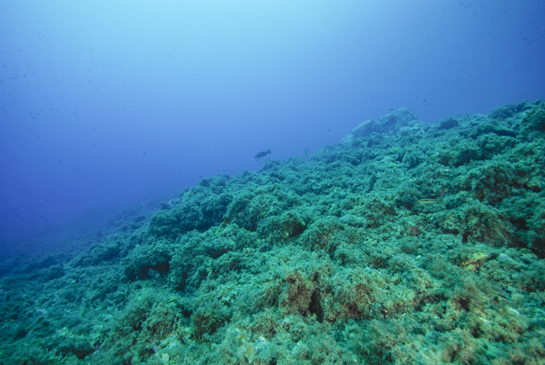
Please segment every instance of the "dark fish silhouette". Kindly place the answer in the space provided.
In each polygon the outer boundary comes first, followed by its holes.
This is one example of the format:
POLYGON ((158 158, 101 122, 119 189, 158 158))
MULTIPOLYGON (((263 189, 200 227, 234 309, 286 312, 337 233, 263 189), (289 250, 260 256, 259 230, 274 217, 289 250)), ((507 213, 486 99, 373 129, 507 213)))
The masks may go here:
POLYGON ((267 156, 265 155, 271 154, 271 150, 269 149, 270 150, 260 152, 256 154, 255 158, 257 159, 255 160, 259 160, 262 157, 267 156))

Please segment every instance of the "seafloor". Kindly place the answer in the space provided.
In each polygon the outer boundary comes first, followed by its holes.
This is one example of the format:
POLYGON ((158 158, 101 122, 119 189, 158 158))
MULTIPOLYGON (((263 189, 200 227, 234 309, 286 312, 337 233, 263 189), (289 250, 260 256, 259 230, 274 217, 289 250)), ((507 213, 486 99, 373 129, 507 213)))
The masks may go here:
POLYGON ((3 275, 0 302, 0 364, 519 364, 545 364, 545 101, 505 105, 487 115, 457 116, 429 126, 403 108, 375 121, 365 121, 340 143, 325 148, 309 158, 295 157, 285 161, 266 160, 261 170, 232 177, 225 175, 206 178, 149 216, 133 216, 83 254, 69 260, 52 255, 3 275))

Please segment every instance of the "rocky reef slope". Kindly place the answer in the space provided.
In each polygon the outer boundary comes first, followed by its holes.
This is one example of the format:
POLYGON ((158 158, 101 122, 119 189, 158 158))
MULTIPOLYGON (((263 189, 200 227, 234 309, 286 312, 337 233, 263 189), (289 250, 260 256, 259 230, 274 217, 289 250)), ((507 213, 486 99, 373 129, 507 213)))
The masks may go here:
POLYGON ((297 156, 286 161, 267 160, 260 172, 247 172, 235 177, 224 175, 206 178, 148 218, 128 222, 69 263, 52 256, 2 278, 0 363, 5 364, 415 364, 543 364, 545 352, 545 102, 508 104, 487 114, 449 118, 433 125, 424 124, 405 108, 378 119, 363 122, 340 143, 324 148, 309 160, 297 156))

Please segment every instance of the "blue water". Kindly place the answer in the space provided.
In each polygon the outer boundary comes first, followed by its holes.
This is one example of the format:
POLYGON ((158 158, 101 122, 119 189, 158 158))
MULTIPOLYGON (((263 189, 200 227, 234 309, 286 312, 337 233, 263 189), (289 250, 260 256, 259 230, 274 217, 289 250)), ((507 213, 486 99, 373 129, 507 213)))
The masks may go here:
POLYGON ((426 123, 436 123, 442 118, 462 114, 486 113, 502 104, 545 97, 545 2, 540 0, 438 1, 425 0, 269 1, 104 1, 0 0, 0 252, 3 256, 27 250, 49 250, 47 235, 102 229, 108 220, 126 210, 151 210, 157 202, 174 197, 183 189, 197 184, 201 177, 225 173, 232 175, 261 168, 264 160, 255 161, 255 153, 271 148, 272 154, 266 158, 281 159, 318 151, 322 146, 339 141, 363 120, 379 117, 404 106, 426 123))

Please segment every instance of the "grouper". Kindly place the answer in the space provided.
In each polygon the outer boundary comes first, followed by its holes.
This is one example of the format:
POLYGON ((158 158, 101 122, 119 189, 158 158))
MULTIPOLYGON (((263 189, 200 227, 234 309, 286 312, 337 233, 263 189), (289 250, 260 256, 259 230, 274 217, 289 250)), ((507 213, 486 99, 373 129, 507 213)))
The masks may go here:
POLYGON ((262 157, 267 156, 265 155, 271 154, 271 150, 269 149, 270 150, 260 152, 256 154, 255 158, 257 159, 255 160, 259 160, 262 157))

